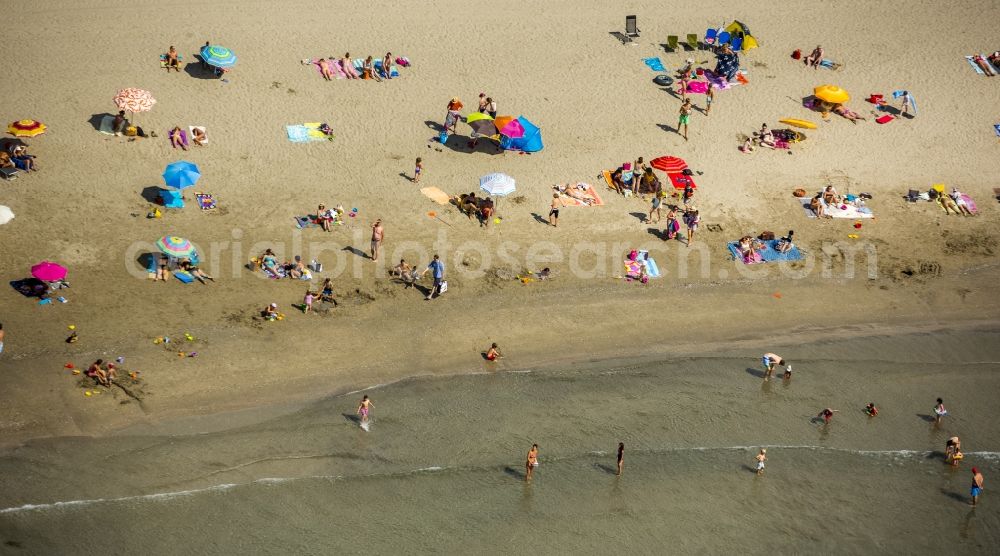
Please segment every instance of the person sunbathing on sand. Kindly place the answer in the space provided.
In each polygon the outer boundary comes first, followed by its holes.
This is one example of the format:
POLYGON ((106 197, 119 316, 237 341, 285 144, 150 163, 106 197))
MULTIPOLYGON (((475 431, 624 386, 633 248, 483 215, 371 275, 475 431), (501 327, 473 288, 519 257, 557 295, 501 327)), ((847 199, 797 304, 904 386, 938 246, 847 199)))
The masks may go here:
POLYGON ((204 146, 204 144, 207 139, 206 135, 204 131, 197 127, 192 127, 192 141, 198 146, 204 146))
POLYGON ((355 69, 349 53, 345 53, 344 57, 341 60, 341 64, 343 71, 348 79, 358 79, 359 75, 355 69))
POLYGON ((329 61, 324 58, 321 58, 316 62, 321 72, 322 77, 328 81, 332 81, 333 77, 329 61))
POLYGON ((811 54, 803 59, 804 63, 808 66, 813 66, 815 70, 820 66, 823 58, 824 52, 823 48, 818 45, 812 52, 811 54))
POLYGON ((973 216, 973 215, 967 203, 963 197, 963 195, 957 188, 953 188, 952 192, 950 196, 955 203, 958 209, 960 214, 963 214, 967 216, 973 216))
POLYGON ((375 70, 374 66, 373 57, 369 55, 364 62, 363 67, 363 79, 373 79, 377 81, 377 82, 381 82, 381 78, 375 70))
POLYGON ((833 107, 833 112, 845 118, 854 123, 859 120, 866 121, 866 118, 861 117, 860 115, 846 107, 840 104, 838 104, 833 107))
POLYGON ((949 211, 953 211, 957 215, 963 215, 958 205, 953 198, 946 194, 938 194, 938 201, 941 205, 947 214, 949 214, 949 211))
POLYGON ((181 269, 190 273, 194 277, 199 280, 202 284, 206 284, 205 279, 210 280, 214 282, 214 278, 206 274, 197 266, 187 259, 183 259, 180 263, 181 269))
POLYGON ((182 131, 179 127, 175 126, 169 133, 169 137, 172 147, 175 148, 179 147, 186 151, 187 149, 183 142, 182 131))

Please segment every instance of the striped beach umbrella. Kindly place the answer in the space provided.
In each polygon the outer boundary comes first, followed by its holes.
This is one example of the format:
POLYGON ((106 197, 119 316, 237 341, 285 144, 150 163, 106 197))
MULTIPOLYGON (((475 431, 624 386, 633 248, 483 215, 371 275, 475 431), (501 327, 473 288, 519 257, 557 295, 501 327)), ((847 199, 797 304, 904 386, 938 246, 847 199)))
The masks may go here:
POLYGON ((65 267, 50 261, 43 261, 31 267, 31 275, 39 280, 48 281, 55 281, 64 279, 68 271, 65 267))
POLYGON ((515 181, 511 176, 503 173, 494 173, 482 177, 480 180, 480 186, 483 191, 490 195, 499 197, 508 195, 516 190, 515 181))
POLYGON ((192 186, 196 184, 201 175, 199 168, 193 163, 186 161, 179 161, 167 165, 162 175, 166 185, 178 189, 183 189, 192 186))
POLYGON ((17 137, 33 137, 45 133, 47 126, 39 121, 30 119, 23 119, 9 124, 8 128, 8 132, 17 137))
POLYGON ((163 253, 169 256, 179 258, 184 258, 189 257, 196 252, 192 243, 187 239, 174 236, 164 236, 156 241, 157 248, 163 253))
POLYGON ((119 109, 135 113, 149 111, 156 102, 157 102, 149 91, 136 88, 126 88, 118 92, 113 99, 114 103, 119 109))
POLYGON ((205 63, 214 67, 223 68, 227 68, 235 65, 237 58, 235 54, 229 49, 225 47, 216 45, 208 45, 201 49, 200 54, 205 63))

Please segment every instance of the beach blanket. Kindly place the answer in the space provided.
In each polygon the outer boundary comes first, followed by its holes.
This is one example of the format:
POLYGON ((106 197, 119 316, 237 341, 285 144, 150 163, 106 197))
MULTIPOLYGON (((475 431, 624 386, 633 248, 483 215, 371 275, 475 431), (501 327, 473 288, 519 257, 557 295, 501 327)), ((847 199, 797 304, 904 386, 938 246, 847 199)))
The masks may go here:
POLYGON ((161 196, 163 200, 163 206, 166 208, 184 208, 185 204, 182 195, 181 191, 161 189, 161 196))
POLYGON ((309 123, 300 125, 287 125, 286 130, 289 142, 301 143, 313 141, 319 141, 332 140, 332 136, 328 136, 319 131, 320 123, 309 123))
POLYGON ((35 278, 28 278, 26 279, 10 281, 9 284, 14 290, 26 297, 40 297, 48 291, 48 286, 40 280, 35 278))
MULTIPOLYGON (((869 218, 874 218, 874 215, 868 207, 858 207, 850 203, 833 206, 822 201, 824 206, 824 214, 828 215, 834 218, 864 219, 869 218)), ((801 204, 808 218, 816 218, 816 216, 809 207, 810 197, 796 199, 801 204)))
POLYGON ((994 129, 997 136, 1000 137, 1000 124, 994 124, 994 129))
POLYGON ((114 116, 112 115, 105 115, 102 119, 99 127, 99 131, 104 134, 112 135, 114 134, 113 130, 114 116))
POLYGON ((967 207, 972 214, 976 214, 978 211, 975 201, 972 198, 965 194, 961 194, 960 197, 967 207))
POLYGON ((660 58, 656 57, 642 59, 643 63, 652 70, 658 72, 665 72, 666 70, 660 58))
POLYGON ((319 227, 319 224, 316 223, 316 217, 313 215, 308 215, 304 216, 298 216, 294 217, 295 222, 298 229, 302 229, 315 227, 319 227))
POLYGON ((743 258, 739 248, 739 241, 735 241, 727 243, 727 248, 736 260, 740 260, 747 264, 756 264, 760 263, 801 260, 803 257, 797 246, 793 245, 791 249, 783 253, 776 250, 776 247, 780 240, 776 239, 763 241, 763 248, 755 251, 750 261, 743 258))
POLYGON ((576 197, 569 195, 565 192, 559 191, 560 197, 564 204, 571 206, 601 206, 605 204, 594 187, 592 185, 580 182, 571 186, 572 192, 576 197))
POLYGON ((704 75, 707 80, 713 84, 713 88, 717 90, 725 90, 730 89, 736 86, 748 83, 746 76, 746 72, 743 70, 739 70, 736 74, 735 79, 731 80, 727 80, 724 75, 718 74, 709 70, 705 70, 704 75))
POLYGON ((692 189, 697 189, 697 186, 693 180, 693 176, 688 176, 681 173, 668 173, 667 176, 674 188, 682 190, 689 184, 692 186, 692 189))
MULTIPOLYGON (((347 76, 344 73, 338 60, 327 59, 332 76, 337 79, 343 79, 347 76)), ((305 63, 313 66, 322 78, 322 69, 319 64, 319 59, 308 59, 302 61, 305 63)))
POLYGON ((216 208, 216 202, 214 199, 212 194, 199 193, 195 193, 196 199, 201 210, 212 210, 216 208))
MULTIPOLYGON (((187 131, 182 129, 180 132, 181 143, 185 146, 189 146, 188 136, 187 131)), ((170 140, 170 132, 173 130, 171 129, 166 132, 165 136, 170 140)))
POLYGON ((209 142, 207 135, 207 128, 204 126, 189 126, 188 132, 193 138, 194 134, 194 130, 196 129, 203 133, 205 138, 202 142, 203 144, 207 145, 209 142))
POLYGON ((652 279, 662 277, 661 271, 653 258, 649 256, 648 251, 640 250, 635 261, 627 259, 623 261, 625 267, 626 277, 634 279, 638 279, 641 274, 642 267, 645 267, 647 276, 652 279))
POLYGON ((174 277, 180 281, 185 284, 189 284, 193 282, 194 278, 189 272, 185 271, 177 271, 173 273, 174 277))
POLYGON ((433 201, 440 205, 449 205, 450 199, 448 195, 437 187, 425 187, 419 190, 424 195, 433 201))
POLYGON ((702 81, 690 81, 687 85, 687 92, 697 94, 706 94, 708 87, 708 82, 702 81))

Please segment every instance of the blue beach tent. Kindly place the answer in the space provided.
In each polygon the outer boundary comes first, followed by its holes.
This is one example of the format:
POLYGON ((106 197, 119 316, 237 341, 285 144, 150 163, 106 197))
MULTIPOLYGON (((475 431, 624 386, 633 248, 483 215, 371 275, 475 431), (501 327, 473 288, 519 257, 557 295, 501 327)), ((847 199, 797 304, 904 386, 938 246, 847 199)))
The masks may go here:
POLYGON ((524 135, 519 138, 502 137, 500 144, 503 149, 508 150, 518 150, 526 152, 538 152, 544 148, 543 142, 539 128, 528 120, 522 115, 517 118, 524 130, 524 135))

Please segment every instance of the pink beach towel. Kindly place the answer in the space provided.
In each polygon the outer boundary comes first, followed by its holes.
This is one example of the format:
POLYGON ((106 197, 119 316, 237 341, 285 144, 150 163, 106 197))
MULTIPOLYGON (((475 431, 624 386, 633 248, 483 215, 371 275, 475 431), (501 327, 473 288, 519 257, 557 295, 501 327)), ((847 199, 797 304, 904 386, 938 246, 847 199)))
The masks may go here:
POLYGON ((341 66, 342 73, 349 76, 353 76, 355 78, 359 78, 360 76, 354 67, 352 63, 344 64, 338 61, 338 65, 341 66))
MULTIPOLYGON (((340 64, 337 60, 327 59, 327 62, 330 68, 330 71, 334 78, 339 79, 346 78, 341 68, 340 64)), ((318 73, 322 76, 322 69, 320 66, 319 59, 309 61, 310 64, 314 65, 318 73)))
POLYGON ((692 81, 688 83, 687 92, 692 93, 699 94, 703 94, 707 93, 708 83, 703 81, 692 81))

